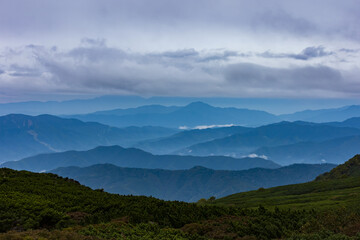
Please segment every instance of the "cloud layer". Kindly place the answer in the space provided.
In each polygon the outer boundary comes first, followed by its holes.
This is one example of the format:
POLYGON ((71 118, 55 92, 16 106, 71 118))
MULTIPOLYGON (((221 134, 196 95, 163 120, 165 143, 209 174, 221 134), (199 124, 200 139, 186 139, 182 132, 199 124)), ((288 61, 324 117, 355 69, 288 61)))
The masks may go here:
POLYGON ((0 99, 3 103, 7 99, 17 100, 19 96, 60 95, 136 94, 146 96, 221 96, 244 97, 332 97, 359 98, 360 38, 360 5, 357 0, 310 0, 299 1, 277 0, 270 1, 254 0, 223 0, 176 1, 172 0, 137 1, 117 0, 99 1, 95 0, 61 1, 31 0, 0 1, 0 99))
POLYGON ((337 59, 355 53, 341 50, 335 51, 328 51, 323 47, 307 47, 299 53, 271 53, 241 52, 223 49, 207 50, 184 49, 173 51, 139 53, 120 49, 113 47, 108 47, 105 40, 89 39, 83 39, 80 45, 73 49, 62 50, 57 47, 47 48, 43 46, 30 45, 15 49, 8 48, 2 52, 0 60, 0 89, 5 93, 24 93, 31 91, 36 93, 81 94, 101 94, 112 93, 133 94, 149 96, 158 95, 167 96, 171 95, 184 96, 222 96, 245 97, 329 97, 358 96, 360 91, 357 68, 346 68, 350 63, 345 64, 343 68, 336 68, 332 62, 337 59), (287 63, 279 62, 279 58, 287 63))

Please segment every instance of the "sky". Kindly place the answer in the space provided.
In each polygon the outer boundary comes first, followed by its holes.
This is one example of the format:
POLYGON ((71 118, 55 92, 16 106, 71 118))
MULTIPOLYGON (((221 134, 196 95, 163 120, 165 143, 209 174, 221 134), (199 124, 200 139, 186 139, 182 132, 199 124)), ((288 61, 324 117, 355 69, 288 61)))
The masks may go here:
POLYGON ((118 94, 122 95, 157 96, 207 97, 325 99, 360 99, 360 2, 356 0, 246 0, 184 0, 180 1, 170 0, 60 0, 0 0, 0 103, 20 101, 66 99, 118 94))

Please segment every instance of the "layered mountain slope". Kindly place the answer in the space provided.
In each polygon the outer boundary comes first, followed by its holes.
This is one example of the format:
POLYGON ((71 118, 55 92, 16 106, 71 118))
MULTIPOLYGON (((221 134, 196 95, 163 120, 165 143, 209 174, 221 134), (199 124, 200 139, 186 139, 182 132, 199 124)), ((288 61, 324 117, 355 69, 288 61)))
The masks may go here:
POLYGON ((218 138, 222 138, 236 134, 244 133, 249 131, 253 129, 251 128, 236 126, 231 127, 225 127, 215 128, 201 129, 189 130, 180 132, 168 137, 160 138, 162 139, 149 140, 141 142, 135 145, 135 147, 156 154, 168 154, 180 149, 182 149, 192 145, 213 140, 218 138))
POLYGON ((325 162, 338 164, 343 163, 343 159, 348 159, 356 154, 360 153, 360 137, 359 135, 353 136, 338 138, 320 142, 303 142, 287 145, 278 146, 274 147, 267 147, 261 148, 255 151, 256 154, 261 155, 266 155, 270 159, 275 159, 279 164, 286 165, 296 163, 325 163, 325 162))
POLYGON ((228 137, 194 145, 179 151, 176 153, 190 155, 219 155, 242 156, 253 153, 260 147, 271 147, 291 144, 309 141, 318 142, 341 137, 360 135, 360 129, 354 128, 346 128, 329 126, 325 124, 318 124, 303 122, 279 122, 281 123, 272 124, 256 128, 245 133, 232 135, 228 137))
POLYGON ((308 209, 315 209, 319 210, 330 209, 334 210, 339 208, 344 209, 351 209, 356 212, 360 212, 360 208, 359 204, 360 200, 360 168, 359 155, 357 155, 343 164, 320 176, 314 181, 306 183, 293 185, 284 186, 266 189, 261 189, 244 193, 238 193, 216 200, 214 204, 226 204, 237 205, 241 207, 256 207, 260 205, 267 207, 293 208, 308 209))
POLYGON ((271 161, 259 158, 245 158, 239 159, 221 156, 215 157, 201 157, 189 156, 167 155, 153 155, 138 149, 132 148, 127 149, 117 146, 104 146, 86 151, 70 151, 59 153, 42 154, 17 161, 11 161, 0 165, 2 167, 6 167, 18 170, 27 170, 37 172, 51 170, 59 167, 74 166, 83 167, 103 163, 108 163, 123 167, 147 168, 178 169, 188 169, 198 165, 214 169, 241 170, 258 167, 267 168, 277 168, 281 166, 271 161))
POLYGON ((49 115, 31 116, 17 114, 6 115, 0 118, 0 162, 20 159, 28 156, 46 152, 55 152, 73 149, 80 150, 90 149, 99 145, 112 145, 116 144, 129 145, 135 142, 147 139, 171 135, 177 131, 171 129, 147 127, 141 128, 133 127, 124 129, 120 129, 96 123, 87 123, 74 119, 65 119, 49 115))
POLYGON ((344 121, 340 122, 327 122, 326 124, 328 125, 340 127, 345 127, 360 128, 360 117, 353 117, 351 118, 350 118, 344 121))
POLYGON ((328 171, 336 166, 331 164, 315 165, 310 165, 300 164, 274 169, 265 169, 259 168, 241 171, 228 171, 214 170, 202 167, 195 167, 188 170, 178 170, 174 171, 168 170, 151 169, 123 168, 108 164, 102 164, 83 168, 73 167, 60 168, 50 171, 53 173, 74 179, 85 185, 95 189, 101 188, 110 193, 153 196, 154 197, 167 200, 176 200, 192 202, 204 198, 208 198, 212 196, 221 197, 238 192, 253 190, 262 187, 269 187, 310 181, 320 174, 328 171))
POLYGON ((324 122, 343 121, 350 118, 355 117, 360 117, 360 106, 358 105, 350 105, 352 106, 347 106, 339 108, 324 109, 316 110, 308 110, 297 112, 290 114, 286 114, 278 116, 282 119, 290 121, 297 121, 299 120, 304 121, 324 123, 324 122))

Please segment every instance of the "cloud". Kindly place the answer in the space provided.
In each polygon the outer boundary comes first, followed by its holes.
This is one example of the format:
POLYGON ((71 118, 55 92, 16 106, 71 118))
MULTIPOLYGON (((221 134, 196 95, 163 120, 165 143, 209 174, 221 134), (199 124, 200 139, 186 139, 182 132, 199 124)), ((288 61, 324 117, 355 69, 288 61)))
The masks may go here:
POLYGON ((272 53, 268 51, 257 55, 266 58, 291 58, 299 60, 310 60, 308 59, 323 57, 333 55, 336 53, 332 52, 325 51, 325 49, 322 45, 317 47, 309 47, 305 48, 302 52, 298 54, 284 53, 272 53))
POLYGON ((281 8, 276 10, 271 10, 265 11, 253 20, 253 26, 256 30, 258 28, 263 31, 267 31, 286 32, 302 37, 307 36, 318 31, 316 25, 308 20, 304 18, 298 17, 293 16, 281 8))
POLYGON ((243 157, 256 158, 261 158, 267 160, 268 160, 268 157, 265 155, 258 155, 254 153, 250 154, 246 156, 243 157))
POLYGON ((13 49, 7 48, 1 53, 4 57, 0 59, 0 65, 3 72, 0 76, 0 87, 3 92, 21 95, 30 93, 75 94, 133 94, 145 96, 202 96, 271 97, 330 97, 359 96, 360 84, 357 76, 359 72, 358 68, 338 69, 331 65, 331 61, 326 62, 326 57, 336 53, 325 51, 325 47, 310 47, 305 49, 300 53, 309 59, 322 57, 323 63, 311 63, 311 61, 299 61, 293 58, 291 64, 284 65, 277 57, 265 58, 254 52, 245 53, 226 49, 212 49, 208 50, 184 49, 164 51, 136 52, 108 46, 105 40, 83 39, 78 47, 68 49, 64 49, 54 46, 48 48, 40 45, 30 45, 13 49), (268 60, 262 64, 256 63, 263 59, 268 60))
POLYGON ((41 76, 41 72, 38 69, 24 66, 20 66, 17 64, 11 64, 9 68, 9 76, 18 77, 39 77, 41 76))
POLYGON ((301 95, 306 96, 313 96, 318 97, 330 93, 334 97, 342 94, 357 95, 358 90, 360 92, 360 82, 356 75, 356 71, 349 73, 348 71, 345 79, 342 72, 336 69, 327 66, 321 65, 281 68, 275 68, 249 63, 239 63, 227 66, 224 70, 225 78, 229 83, 229 85, 238 86, 253 92, 268 94, 279 94, 285 96, 297 96, 301 95))
POLYGON ((1 44, 24 44, 28 41, 44 44, 55 44, 62 47, 74 47, 78 40, 86 35, 93 38, 84 39, 85 44, 102 44, 101 39, 105 39, 123 49, 144 49, 149 52, 153 50, 229 47, 233 48, 240 45, 246 49, 256 43, 255 47, 268 46, 277 46, 279 41, 290 41, 293 49, 300 43, 313 44, 341 43, 347 40, 355 43, 359 40, 360 32, 358 25, 360 18, 358 13, 360 8, 357 0, 349 0, 340 2, 335 0, 323 0, 313 1, 309 0, 297 1, 274 0, 270 2, 259 0, 246 1, 230 0, 219 1, 213 0, 204 0, 192 1, 188 0, 176 1, 155 0, 150 3, 146 0, 131 1, 119 0, 98 1, 94 0, 63 1, 24 0, 0 1, 0 24, 1 44), (95 38, 101 41, 91 43, 95 38))
POLYGON ((202 125, 194 127, 193 129, 197 129, 201 130, 205 129, 214 128, 231 127, 236 126, 233 124, 224 124, 222 125, 202 125))
POLYGON ((354 49, 342 48, 338 51, 348 53, 358 53, 360 50, 360 49, 354 49))

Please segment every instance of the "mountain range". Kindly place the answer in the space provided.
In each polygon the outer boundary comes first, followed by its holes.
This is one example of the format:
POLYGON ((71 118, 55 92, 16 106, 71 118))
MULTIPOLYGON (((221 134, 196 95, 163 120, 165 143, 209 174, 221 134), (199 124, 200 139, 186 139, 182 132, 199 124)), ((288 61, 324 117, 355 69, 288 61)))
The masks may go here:
POLYGON ((240 171, 232 171, 214 170, 198 166, 187 170, 169 170, 153 169, 123 168, 108 164, 101 164, 83 168, 73 167, 60 168, 50 171, 61 176, 77 180, 82 184, 90 187, 94 189, 103 189, 108 192, 124 195, 140 195, 151 196, 166 200, 175 200, 193 202, 202 198, 217 197, 223 197, 230 194, 252 190, 262 187, 269 187, 306 182, 313 180, 320 174, 329 171, 336 166, 331 164, 313 165, 298 164, 275 169, 268 169, 258 168, 240 171))
POLYGON ((360 135, 352 136, 337 138, 319 142, 301 142, 288 145, 277 146, 273 147, 262 147, 254 152, 258 155, 264 155, 271 159, 276 159, 277 163, 285 165, 289 164, 298 163, 325 163, 325 162, 338 164, 342 163, 343 159, 348 159, 360 152, 360 135))
POLYGON ((360 106, 358 105, 349 105, 351 106, 346 106, 338 108, 323 109, 315 110, 309 110, 301 111, 289 114, 284 114, 277 116, 280 118, 284 120, 291 121, 303 121, 323 123, 324 122, 334 122, 343 121, 350 118, 355 117, 360 117, 360 106))
POLYGON ((350 136, 355 136, 360 134, 360 129, 344 127, 336 127, 325 124, 319 124, 297 121, 299 122, 282 122, 268 125, 256 128, 241 134, 235 134, 227 137, 221 138, 206 142, 196 144, 176 152, 177 154, 188 155, 196 155, 200 156, 211 155, 225 155, 237 157, 255 153, 260 147, 273 147, 311 141, 315 142, 319 142, 332 139, 350 136))
POLYGON ((252 128, 236 126, 230 127, 222 127, 202 129, 186 130, 167 137, 163 137, 159 139, 146 140, 138 143, 133 147, 139 148, 152 153, 157 154, 167 154, 172 153, 176 151, 190 146, 196 144, 230 136, 236 134, 244 133, 252 130, 252 128))
POLYGON ((177 132, 177 130, 158 127, 130 127, 121 129, 108 126, 97 123, 87 123, 74 119, 65 119, 49 115, 32 116, 17 114, 12 114, 0 117, 0 163, 6 161, 17 160, 29 156, 41 153, 50 152, 55 152, 69 150, 86 150, 101 145, 110 145, 119 144, 124 146, 128 146, 142 140, 161 137, 171 135, 177 132))
POLYGON ((279 121, 279 117, 264 111, 244 109, 214 107, 202 102, 194 102, 182 107, 168 107, 156 105, 139 107, 134 109, 120 109, 108 111, 97 112, 89 114, 79 115, 72 115, 68 117, 79 119, 83 121, 96 121, 105 124, 118 127, 131 126, 159 126, 172 128, 187 127, 191 128, 202 125, 226 125, 231 124, 245 126, 258 126, 279 121))
POLYGON ((11 161, 1 164, 0 167, 5 167, 17 170, 25 170, 37 172, 44 171, 48 171, 59 167, 74 166, 83 167, 103 163, 107 163, 122 167, 139 168, 148 168, 153 169, 157 168, 166 169, 188 169, 197 166, 203 166, 209 168, 221 170, 241 170, 259 167, 266 168, 277 168, 281 166, 271 161, 260 158, 242 158, 240 159, 222 156, 211 156, 205 157, 170 155, 154 155, 135 148, 123 148, 119 146, 102 146, 86 151, 71 151, 56 153, 41 154, 23 159, 18 161, 11 161))

